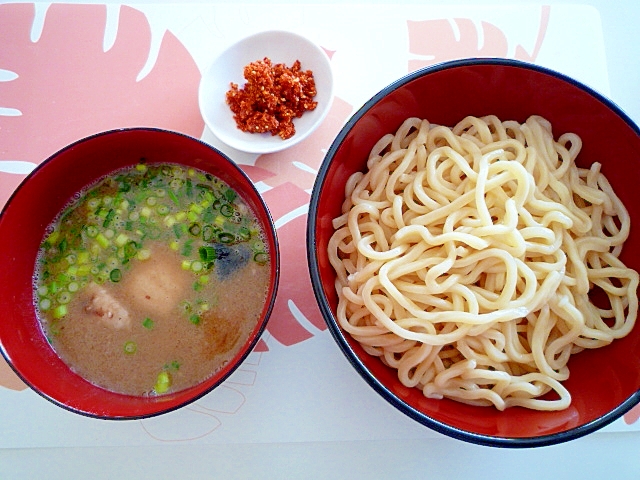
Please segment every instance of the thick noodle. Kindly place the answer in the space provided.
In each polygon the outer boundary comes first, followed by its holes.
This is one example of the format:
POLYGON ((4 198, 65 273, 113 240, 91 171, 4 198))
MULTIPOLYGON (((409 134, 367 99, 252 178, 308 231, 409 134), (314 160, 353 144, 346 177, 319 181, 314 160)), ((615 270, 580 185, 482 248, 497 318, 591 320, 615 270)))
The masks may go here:
POLYGON ((466 117, 452 129, 409 117, 394 135, 386 135, 374 147, 367 162, 368 171, 355 173, 347 182, 342 215, 334 220, 335 231, 328 245, 329 259, 337 274, 336 285, 338 296, 337 318, 341 326, 368 351, 396 370, 402 384, 420 389, 429 398, 448 398, 474 405, 492 405, 501 411, 514 405, 539 410, 560 410, 568 407, 572 398, 561 382, 569 377, 568 358, 581 350, 601 347, 628 334, 634 326, 638 308, 638 274, 618 260, 630 227, 629 215, 595 162, 589 169, 578 168, 575 163, 582 141, 576 134, 564 134, 555 141, 549 121, 534 115, 523 124, 489 117, 466 117), (595 289, 602 298, 596 304, 589 296, 595 289))

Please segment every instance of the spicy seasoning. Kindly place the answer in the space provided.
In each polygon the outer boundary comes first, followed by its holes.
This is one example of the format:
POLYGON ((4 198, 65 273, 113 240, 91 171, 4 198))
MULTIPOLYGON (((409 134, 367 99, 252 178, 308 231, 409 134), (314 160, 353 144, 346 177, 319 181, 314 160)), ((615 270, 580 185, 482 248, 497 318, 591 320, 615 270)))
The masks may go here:
POLYGON ((247 81, 241 90, 235 82, 230 84, 231 88, 226 94, 226 101, 234 115, 234 119, 238 128, 244 132, 257 133, 270 132, 272 136, 279 135, 283 140, 289 138, 295 134, 293 119, 301 116, 305 111, 314 110, 318 103, 312 99, 317 93, 313 74, 311 70, 302 71, 300 61, 296 60, 290 68, 282 63, 273 65, 269 57, 262 59, 244 66, 243 75, 247 81))

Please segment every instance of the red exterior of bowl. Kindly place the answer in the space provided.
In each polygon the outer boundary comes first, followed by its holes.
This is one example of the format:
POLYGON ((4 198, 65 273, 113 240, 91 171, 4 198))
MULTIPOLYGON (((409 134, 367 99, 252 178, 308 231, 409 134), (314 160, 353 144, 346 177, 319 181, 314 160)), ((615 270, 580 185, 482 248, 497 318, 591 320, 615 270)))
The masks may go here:
POLYGON ((50 157, 27 177, 6 204, 0 218, 0 312, 0 342, 1 352, 18 375, 33 389, 44 397, 69 410, 92 417, 119 419, 148 417, 176 409, 199 398, 217 386, 233 372, 254 347, 265 327, 274 304, 279 278, 279 257, 276 233, 268 208, 249 179, 232 161, 215 149, 191 137, 163 130, 141 128, 109 131, 78 141, 50 157), (75 374, 60 359, 45 339, 34 311, 32 279, 36 257, 45 229, 73 195, 99 178, 117 169, 137 164, 142 157, 150 163, 170 162, 198 168, 217 176, 234 188, 252 207, 267 234, 267 244, 272 254, 270 287, 261 320, 235 358, 213 377, 194 387, 167 395, 145 398, 116 394, 97 387, 75 374))
POLYGON ((486 59, 455 61, 427 68, 404 77, 377 94, 355 114, 342 130, 328 151, 314 187, 310 206, 307 239, 309 263, 315 294, 329 328, 342 351, 365 380, 388 401, 400 410, 425 425, 450 436, 478 444, 511 447, 522 447, 554 444, 582 436, 604 426, 618 418, 640 401, 640 324, 636 326, 630 335, 604 348, 574 355, 569 362, 570 378, 564 383, 572 395, 572 404, 567 410, 558 412, 539 412, 515 407, 501 413, 493 408, 473 407, 449 400, 435 400, 424 398, 420 390, 403 387, 395 373, 369 354, 339 328, 334 315, 337 303, 334 285, 335 274, 327 259, 327 243, 333 231, 330 221, 339 214, 344 197, 344 183, 353 172, 364 170, 369 152, 377 140, 385 134, 395 132, 405 118, 414 116, 451 127, 467 115, 481 116, 493 114, 504 120, 524 121, 532 114, 542 115, 552 122, 555 137, 566 132, 576 132, 584 141, 578 164, 584 167, 597 160, 603 164, 602 170, 628 209, 632 219, 631 233, 621 257, 630 267, 640 271, 640 201, 637 193, 640 182, 640 130, 619 108, 591 89, 553 71, 515 61, 486 59))

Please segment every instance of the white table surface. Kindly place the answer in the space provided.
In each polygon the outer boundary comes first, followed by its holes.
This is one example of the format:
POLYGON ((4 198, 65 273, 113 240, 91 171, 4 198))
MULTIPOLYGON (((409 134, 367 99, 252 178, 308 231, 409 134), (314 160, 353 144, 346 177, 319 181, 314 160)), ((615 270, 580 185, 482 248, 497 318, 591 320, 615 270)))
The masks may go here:
MULTIPOLYGON (((601 432, 561 445, 535 449, 513 450, 475 446, 437 434, 415 435, 415 425, 406 425, 407 438, 402 437, 403 425, 388 439, 374 436, 370 439, 358 436, 359 425, 345 421, 345 440, 285 441, 293 436, 282 435, 283 441, 256 442, 172 443, 141 445, 100 445, 98 440, 91 446, 67 446, 62 428, 59 444, 15 448, 8 444, 0 448, 0 479, 27 478, 73 479, 78 478, 153 478, 407 478, 450 479, 469 478, 480 479, 595 478, 640 479, 640 431, 614 430, 601 432)), ((635 122, 640 124, 640 61, 637 56, 640 45, 640 1, 584 0, 580 2, 542 2, 553 6, 575 3, 594 6, 600 16, 607 71, 603 89, 635 122)), ((515 0, 508 1, 472 2, 458 2, 499 9, 505 6, 534 5, 542 4, 515 0)), ((399 7, 409 12, 413 5, 442 5, 444 1, 406 0, 399 7)), ((346 364, 336 346, 334 362, 346 364)), ((314 398, 319 403, 331 402, 331 390, 325 398, 314 398)), ((135 4, 164 3, 157 0, 152 2, 138 1, 135 4)), ((54 408, 41 400, 43 409, 54 408)), ((85 1, 65 3, 106 3, 85 1)), ((323 2, 337 6, 338 1, 323 2)), ((0 439, 4 428, 0 423, 0 439)), ((363 8, 373 2, 363 2, 363 8)))

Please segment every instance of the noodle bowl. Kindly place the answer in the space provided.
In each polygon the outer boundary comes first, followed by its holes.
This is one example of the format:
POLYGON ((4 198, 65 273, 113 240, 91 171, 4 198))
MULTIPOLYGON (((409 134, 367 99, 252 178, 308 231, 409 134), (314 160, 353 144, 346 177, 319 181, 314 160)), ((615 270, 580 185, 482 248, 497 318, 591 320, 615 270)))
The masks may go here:
POLYGON ((579 136, 568 132, 554 140, 551 122, 533 115, 523 124, 488 116, 480 118, 466 117, 451 129, 412 116, 393 134, 385 135, 375 144, 368 159, 366 172, 353 173, 346 184, 342 214, 333 221, 335 231, 328 244, 328 258, 336 273, 337 321, 365 350, 395 370, 402 385, 419 388, 429 398, 448 398, 473 405, 495 406, 499 411, 517 405, 534 410, 563 410, 571 404, 571 394, 561 383, 569 377, 568 359, 579 351, 601 347, 629 334, 636 321, 638 274, 618 259, 630 230, 630 217, 596 162, 588 170, 575 165, 582 144, 579 136), (597 289, 604 302, 591 299, 597 289))

